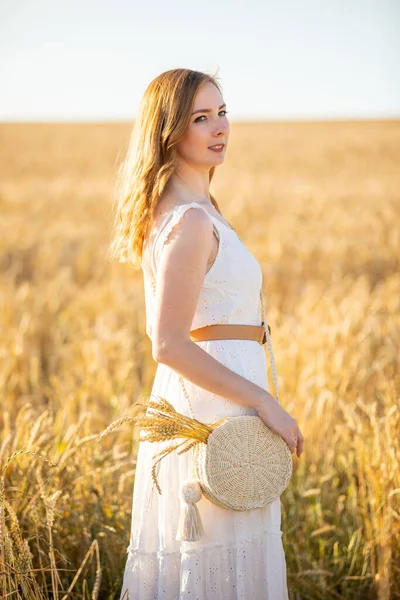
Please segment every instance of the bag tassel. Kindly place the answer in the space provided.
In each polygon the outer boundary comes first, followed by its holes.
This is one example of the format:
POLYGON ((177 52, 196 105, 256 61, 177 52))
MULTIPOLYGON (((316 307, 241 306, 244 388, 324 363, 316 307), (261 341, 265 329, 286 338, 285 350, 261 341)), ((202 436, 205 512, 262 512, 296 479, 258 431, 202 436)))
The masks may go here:
POLYGON ((180 491, 181 507, 177 532, 176 539, 180 541, 198 541, 203 534, 204 536, 204 530, 199 510, 195 503, 200 501, 202 494, 201 488, 198 481, 194 479, 188 479, 182 486, 180 491))

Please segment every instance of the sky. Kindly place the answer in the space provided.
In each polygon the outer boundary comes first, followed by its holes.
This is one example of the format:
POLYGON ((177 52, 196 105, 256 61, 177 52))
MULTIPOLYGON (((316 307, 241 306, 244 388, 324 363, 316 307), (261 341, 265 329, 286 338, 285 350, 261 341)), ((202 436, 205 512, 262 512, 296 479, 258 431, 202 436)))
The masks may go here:
POLYGON ((152 79, 167 69, 183 67, 218 75, 231 120, 304 120, 400 118, 400 0, 224 0, 108 0, 0 0, 0 121, 131 121, 135 118, 142 95, 152 79))

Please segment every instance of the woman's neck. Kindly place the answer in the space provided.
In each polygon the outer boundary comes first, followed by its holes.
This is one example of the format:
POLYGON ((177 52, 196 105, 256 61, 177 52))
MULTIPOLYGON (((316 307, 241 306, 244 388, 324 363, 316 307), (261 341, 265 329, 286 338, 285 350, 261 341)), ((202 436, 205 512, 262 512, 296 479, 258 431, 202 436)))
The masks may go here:
POLYGON ((206 202, 207 200, 211 203, 209 184, 208 181, 205 185, 203 180, 193 178, 183 177, 179 175, 175 174, 169 179, 168 185, 171 189, 175 189, 180 190, 192 196, 200 198, 206 202))

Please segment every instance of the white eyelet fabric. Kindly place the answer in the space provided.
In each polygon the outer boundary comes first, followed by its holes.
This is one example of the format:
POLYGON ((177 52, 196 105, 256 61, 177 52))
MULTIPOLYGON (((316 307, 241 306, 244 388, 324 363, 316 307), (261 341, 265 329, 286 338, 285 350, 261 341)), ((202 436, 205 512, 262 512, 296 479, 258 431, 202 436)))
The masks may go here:
MULTIPOLYGON (((173 451, 162 460, 158 476, 162 494, 153 489, 151 475, 152 457, 170 442, 141 442, 139 446, 133 493, 131 530, 121 596, 134 600, 288 600, 285 554, 282 543, 280 498, 267 507, 248 511, 230 511, 215 505, 203 496, 197 504, 206 534, 198 542, 184 542, 175 540, 180 510, 179 488, 190 476, 190 451, 179 455, 173 451)), ((190 208, 199 208, 208 214, 219 238, 219 248, 215 260, 205 275, 191 329, 213 324, 226 323, 261 325, 260 306, 261 266, 232 229, 213 216, 201 205, 194 202, 175 207, 164 219, 160 226, 153 249, 154 265, 158 264, 165 240, 190 208)), ((253 340, 210 340, 196 343, 226 367, 268 390, 266 353, 263 346, 253 340)), ((210 423, 224 416, 257 415, 256 410, 211 393, 185 379, 184 383, 197 419, 210 423)), ((151 392, 169 400, 179 412, 189 415, 189 408, 175 371, 159 362, 151 392)), ((151 273, 143 267, 147 324, 151 324, 154 308, 154 292, 151 273)))

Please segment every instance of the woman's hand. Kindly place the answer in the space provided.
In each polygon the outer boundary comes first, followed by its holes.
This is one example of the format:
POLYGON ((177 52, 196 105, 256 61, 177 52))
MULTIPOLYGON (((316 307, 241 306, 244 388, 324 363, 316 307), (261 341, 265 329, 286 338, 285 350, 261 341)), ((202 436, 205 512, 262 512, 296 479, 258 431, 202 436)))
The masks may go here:
POLYGON ((296 452, 299 458, 304 449, 304 438, 300 430, 296 420, 287 413, 279 403, 271 396, 269 400, 265 401, 257 408, 258 414, 264 423, 272 430, 281 436, 289 446, 291 453, 296 452))

